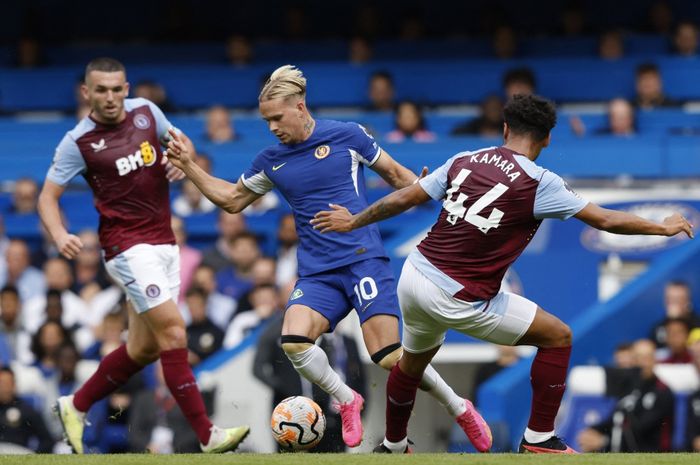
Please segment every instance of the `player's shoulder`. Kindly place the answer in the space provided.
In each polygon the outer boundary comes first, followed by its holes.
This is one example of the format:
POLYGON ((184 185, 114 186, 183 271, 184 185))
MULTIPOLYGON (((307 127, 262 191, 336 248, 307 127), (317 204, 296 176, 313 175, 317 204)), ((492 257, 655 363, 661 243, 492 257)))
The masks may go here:
POLYGON ((86 116, 78 122, 75 127, 67 132, 62 142, 67 143, 71 141, 74 142, 83 137, 95 129, 96 123, 88 116, 86 116))
POLYGON ((331 119, 316 119, 316 129, 322 131, 328 131, 341 130, 348 129, 353 123, 331 119))
POLYGON ((548 170, 538 165, 533 161, 523 155, 515 154, 514 158, 524 172, 531 178, 537 181, 541 181, 550 174, 554 174, 548 170))
POLYGON ((255 161, 258 163, 266 163, 273 159, 277 158, 279 155, 284 153, 288 149, 285 145, 280 143, 280 144, 271 145, 260 150, 255 157, 255 161))
POLYGON ((317 120, 317 128, 319 132, 319 135, 324 134, 335 136, 344 135, 351 137, 363 133, 368 134, 363 126, 355 122, 350 122, 326 119, 317 120))
POLYGON ((468 161, 472 159, 472 157, 477 157, 490 151, 496 148, 495 146, 491 146, 474 150, 467 150, 459 152, 454 155, 448 159, 445 163, 445 165, 450 166, 459 161, 463 160, 468 161))
POLYGON ((145 98, 139 97, 134 98, 128 98, 124 100, 124 107, 126 111, 132 111, 146 106, 151 109, 158 108, 153 102, 145 98))

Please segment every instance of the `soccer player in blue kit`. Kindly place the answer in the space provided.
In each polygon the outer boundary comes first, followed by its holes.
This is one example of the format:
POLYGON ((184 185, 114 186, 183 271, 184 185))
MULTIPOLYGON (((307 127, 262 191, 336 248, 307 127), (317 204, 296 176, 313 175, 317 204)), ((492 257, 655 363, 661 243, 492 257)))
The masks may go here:
MULTIPOLYGON (((316 212, 332 204, 342 204, 356 212, 367 207, 363 168, 370 167, 397 190, 417 181, 416 175, 391 158, 359 124, 313 119, 306 106, 306 80, 301 71, 288 64, 274 71, 259 94, 259 111, 280 143, 262 150, 235 184, 208 175, 193 162, 194 148, 189 140, 174 131, 166 153, 170 161, 187 175, 208 199, 229 213, 239 212, 276 186, 292 207, 300 242, 298 253, 298 280, 288 302, 283 324, 281 339, 283 349, 297 371, 336 399, 342 420, 343 441, 351 448, 361 444, 363 431, 360 415, 365 400, 349 387, 330 366, 326 354, 314 343, 324 332, 333 331, 337 323, 355 309, 360 319, 364 341, 373 362, 390 371, 402 356, 398 328, 399 308, 394 277, 377 227, 372 225, 347 234, 321 234, 309 224, 316 212)), ((457 395, 430 365, 422 378, 421 388, 437 399, 455 419, 478 449, 485 453, 492 444, 490 430, 471 402, 457 395)))

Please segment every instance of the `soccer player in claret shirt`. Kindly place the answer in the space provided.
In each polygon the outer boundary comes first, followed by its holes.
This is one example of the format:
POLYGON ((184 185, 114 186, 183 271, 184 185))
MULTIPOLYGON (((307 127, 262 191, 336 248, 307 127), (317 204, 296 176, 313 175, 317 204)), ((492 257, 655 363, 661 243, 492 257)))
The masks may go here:
MULTIPOLYGON (((347 204, 359 211, 367 206, 363 170, 365 166, 374 170, 396 189, 407 186, 416 181, 416 175, 392 159, 360 125, 312 118, 305 104, 306 80, 299 70, 287 64, 274 71, 259 95, 259 111, 280 143, 262 150, 235 184, 208 175, 192 162, 193 147, 173 132, 167 153, 171 162, 181 169, 210 200, 230 213, 238 212, 276 186, 292 207, 300 243, 298 250, 299 278, 288 302, 283 324, 281 340, 283 349, 298 372, 335 398, 340 410, 344 443, 353 448, 361 443, 363 430, 360 415, 364 400, 360 395, 347 386, 329 364, 326 354, 315 343, 319 336, 331 330, 354 308, 359 316, 365 344, 374 362, 388 371, 396 364, 402 353, 398 329, 399 308, 393 275, 376 226, 371 226, 350 234, 319 234, 309 223, 314 214, 330 202, 347 204)), ((480 451, 489 450, 492 441, 488 427, 470 402, 457 395, 429 365, 423 373, 421 387, 442 403, 480 451)))
POLYGON ((554 422, 564 390, 571 349, 571 332, 568 326, 530 301, 518 295, 500 291, 501 281, 506 271, 526 247, 544 218, 568 219, 573 216, 595 228, 618 234, 674 235, 684 233, 693 238, 692 226, 680 214, 674 214, 659 224, 628 213, 602 208, 584 200, 569 188, 559 176, 533 163, 550 141, 550 132, 556 122, 555 107, 542 97, 517 95, 504 108, 504 146, 456 154, 437 170, 415 184, 382 198, 364 210, 333 205, 331 210, 317 213, 312 221, 316 229, 330 234, 362 228, 432 199, 442 201, 442 210, 428 235, 409 256, 404 265, 398 285, 398 292, 403 318, 404 355, 390 374, 387 385, 387 427, 385 439, 374 451, 381 452, 400 452, 406 449, 407 428, 417 387, 424 369, 439 349, 449 328, 491 342, 504 345, 533 345, 539 347, 530 372, 533 395, 529 422, 520 445, 520 452, 549 453, 574 453, 572 449, 554 434, 554 422))
POLYGON ((61 254, 72 260, 83 248, 80 239, 66 230, 59 214, 59 201, 69 180, 81 174, 92 189, 100 217, 99 234, 107 271, 124 290, 130 303, 128 341, 102 360, 96 372, 74 395, 59 397, 55 409, 61 420, 68 441, 76 453, 83 453, 82 437, 85 414, 94 403, 110 394, 145 366, 160 358, 166 382, 180 408, 198 436, 203 452, 220 453, 235 449, 250 431, 247 426, 225 429, 212 425, 188 362, 185 325, 174 300, 179 292, 179 254, 170 223, 169 182, 185 176, 170 164, 158 148, 168 140, 170 124, 158 107, 144 98, 127 99, 129 87, 124 66, 112 58, 98 58, 87 64, 82 92, 92 111, 66 134, 58 146, 39 199, 39 213, 61 254))

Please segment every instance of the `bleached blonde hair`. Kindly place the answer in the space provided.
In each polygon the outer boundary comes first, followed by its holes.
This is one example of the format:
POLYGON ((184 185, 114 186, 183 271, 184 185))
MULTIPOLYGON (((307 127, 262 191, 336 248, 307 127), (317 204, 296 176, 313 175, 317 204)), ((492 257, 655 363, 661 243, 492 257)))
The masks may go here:
POLYGON ((303 75, 302 71, 292 65, 285 65, 276 69, 271 75, 263 87, 259 95, 259 101, 267 101, 279 98, 287 98, 293 96, 297 96, 304 100, 306 93, 306 79, 303 75))

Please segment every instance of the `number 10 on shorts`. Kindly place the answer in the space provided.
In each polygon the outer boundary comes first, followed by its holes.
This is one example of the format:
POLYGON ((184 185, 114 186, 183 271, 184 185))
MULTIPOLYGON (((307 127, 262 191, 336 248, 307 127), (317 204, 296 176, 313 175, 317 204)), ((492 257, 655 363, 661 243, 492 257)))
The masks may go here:
POLYGON ((376 284, 373 278, 369 277, 364 277, 353 288, 358 300, 361 307, 366 307, 365 302, 374 299, 378 294, 378 289, 376 284))

